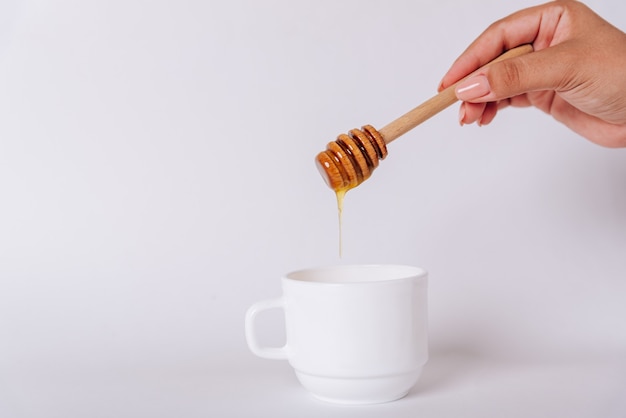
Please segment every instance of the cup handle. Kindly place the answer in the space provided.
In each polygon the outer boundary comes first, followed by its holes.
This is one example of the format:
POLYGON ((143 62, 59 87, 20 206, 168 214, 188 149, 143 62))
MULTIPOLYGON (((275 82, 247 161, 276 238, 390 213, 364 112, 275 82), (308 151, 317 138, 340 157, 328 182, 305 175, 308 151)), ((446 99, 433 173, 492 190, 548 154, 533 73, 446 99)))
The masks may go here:
POLYGON ((270 359, 288 359, 287 346, 279 347, 263 347, 257 342, 255 331, 255 320, 258 314, 266 310, 278 308, 284 309, 284 302, 282 298, 278 298, 276 299, 266 300, 255 303, 246 311, 245 328, 246 340, 249 348, 254 354, 260 357, 270 359))

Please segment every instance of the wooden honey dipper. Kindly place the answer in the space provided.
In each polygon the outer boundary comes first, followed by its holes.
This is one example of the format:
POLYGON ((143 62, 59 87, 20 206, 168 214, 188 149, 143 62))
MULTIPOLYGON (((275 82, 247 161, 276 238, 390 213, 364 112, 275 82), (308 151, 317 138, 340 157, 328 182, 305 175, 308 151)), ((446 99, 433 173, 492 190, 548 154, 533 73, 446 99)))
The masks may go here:
MULTIPOLYGON (((407 113, 377 131, 372 125, 366 125, 360 129, 353 129, 347 134, 340 134, 336 140, 328 144, 326 150, 318 154, 316 158, 316 163, 321 174, 328 186, 340 195, 359 185, 370 177, 372 172, 388 154, 386 145, 448 107, 457 101, 455 92, 456 86, 466 78, 450 86, 407 113)), ((529 43, 507 51, 481 68, 500 61, 532 52, 533 48, 529 43)))

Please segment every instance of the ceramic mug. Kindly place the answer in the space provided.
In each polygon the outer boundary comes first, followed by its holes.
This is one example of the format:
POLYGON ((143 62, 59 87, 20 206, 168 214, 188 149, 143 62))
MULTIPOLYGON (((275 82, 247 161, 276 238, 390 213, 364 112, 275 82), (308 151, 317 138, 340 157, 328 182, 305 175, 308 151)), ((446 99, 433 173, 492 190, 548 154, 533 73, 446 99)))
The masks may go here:
POLYGON ((282 278, 282 297, 255 303, 248 309, 245 320, 246 338, 250 350, 259 357, 288 360, 301 384, 317 398, 331 402, 347 404, 363 404, 387 402, 404 397, 417 381, 428 358, 427 337, 427 272, 420 268, 401 265, 352 265, 309 269, 292 272, 282 278), (283 347, 264 347, 259 344, 255 331, 255 319, 262 311, 281 307, 285 313, 286 343, 283 347))

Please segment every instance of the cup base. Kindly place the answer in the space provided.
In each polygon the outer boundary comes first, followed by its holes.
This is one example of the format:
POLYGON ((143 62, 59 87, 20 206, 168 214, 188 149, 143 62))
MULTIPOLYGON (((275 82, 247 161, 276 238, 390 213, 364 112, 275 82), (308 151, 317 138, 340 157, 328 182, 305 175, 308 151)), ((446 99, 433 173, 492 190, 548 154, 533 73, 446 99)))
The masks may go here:
POLYGON ((295 371, 296 375, 302 386, 310 392, 317 399, 330 403, 348 405, 362 405, 384 403, 394 401, 405 397, 418 380, 422 370, 421 368, 408 373, 387 376, 375 377, 346 378, 317 376, 295 371))

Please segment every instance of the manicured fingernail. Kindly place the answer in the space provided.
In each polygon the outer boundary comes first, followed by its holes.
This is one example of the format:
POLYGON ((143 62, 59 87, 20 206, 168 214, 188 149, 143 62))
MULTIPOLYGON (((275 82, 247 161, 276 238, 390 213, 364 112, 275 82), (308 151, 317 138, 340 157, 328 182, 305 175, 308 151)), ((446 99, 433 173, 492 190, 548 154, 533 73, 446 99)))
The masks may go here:
POLYGON ((464 124, 465 111, 465 107, 462 103, 459 109, 459 114, 458 118, 460 126, 463 126, 464 124))
POLYGON ((478 75, 469 78, 461 82, 456 88, 456 97, 460 100, 468 101, 478 99, 485 96, 490 93, 490 86, 487 77, 483 75, 478 75))

